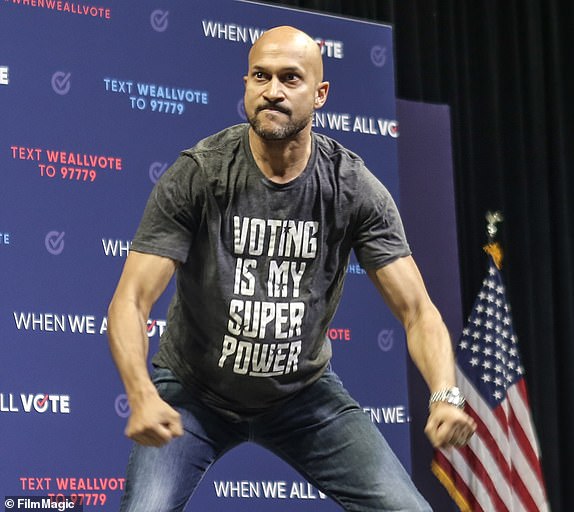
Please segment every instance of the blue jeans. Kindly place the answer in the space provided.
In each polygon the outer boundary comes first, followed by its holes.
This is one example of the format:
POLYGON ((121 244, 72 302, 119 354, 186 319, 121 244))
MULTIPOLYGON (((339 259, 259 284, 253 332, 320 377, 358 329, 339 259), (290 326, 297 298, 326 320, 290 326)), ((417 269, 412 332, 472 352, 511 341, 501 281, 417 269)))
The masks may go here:
POLYGON ((304 478, 348 511, 431 511, 430 507, 414 486, 408 474, 396 457, 379 431, 345 389, 337 376, 329 370, 315 383, 299 394, 278 406, 245 421, 231 421, 193 399, 168 369, 154 370, 153 380, 162 398, 173 406, 182 416, 184 435, 159 448, 134 445, 128 465, 126 491, 121 504, 121 512, 163 512, 182 511, 205 472, 215 461, 232 448, 244 442, 254 442, 273 452, 302 474, 304 478))

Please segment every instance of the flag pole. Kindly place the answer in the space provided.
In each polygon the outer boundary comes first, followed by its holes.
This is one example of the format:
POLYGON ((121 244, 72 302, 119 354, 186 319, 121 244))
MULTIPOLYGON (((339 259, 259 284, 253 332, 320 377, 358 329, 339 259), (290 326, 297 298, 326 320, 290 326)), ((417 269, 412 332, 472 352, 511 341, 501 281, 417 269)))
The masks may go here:
POLYGON ((488 240, 487 244, 483 248, 493 259, 496 266, 500 271, 502 267, 503 253, 502 247, 496 240, 496 236, 498 232, 498 224, 503 223, 504 217, 500 211, 487 211, 486 216, 487 226, 486 228, 488 240))

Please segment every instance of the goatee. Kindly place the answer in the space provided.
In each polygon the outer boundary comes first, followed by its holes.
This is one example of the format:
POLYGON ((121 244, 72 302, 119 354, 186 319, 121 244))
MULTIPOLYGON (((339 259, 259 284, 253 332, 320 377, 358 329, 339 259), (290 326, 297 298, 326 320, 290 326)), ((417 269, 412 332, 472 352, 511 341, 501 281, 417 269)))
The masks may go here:
POLYGON ((295 121, 290 120, 290 121, 283 125, 270 128, 265 128, 259 119, 258 114, 262 109, 258 109, 254 115, 248 117, 248 121, 256 134, 264 140, 285 140, 293 137, 304 129, 312 118, 312 114, 306 118, 295 121))

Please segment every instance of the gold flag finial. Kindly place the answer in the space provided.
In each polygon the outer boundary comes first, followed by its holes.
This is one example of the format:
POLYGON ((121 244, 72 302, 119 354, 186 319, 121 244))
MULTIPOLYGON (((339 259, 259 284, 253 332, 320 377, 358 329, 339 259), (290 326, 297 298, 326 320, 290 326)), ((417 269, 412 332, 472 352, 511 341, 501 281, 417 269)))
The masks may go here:
POLYGON ((497 224, 501 223, 504 219, 502 214, 498 211, 493 212, 489 211, 486 214, 488 242, 484 249, 489 255, 491 255, 497 268, 500 270, 502 266, 503 254, 501 246, 495 239, 498 229, 497 224))

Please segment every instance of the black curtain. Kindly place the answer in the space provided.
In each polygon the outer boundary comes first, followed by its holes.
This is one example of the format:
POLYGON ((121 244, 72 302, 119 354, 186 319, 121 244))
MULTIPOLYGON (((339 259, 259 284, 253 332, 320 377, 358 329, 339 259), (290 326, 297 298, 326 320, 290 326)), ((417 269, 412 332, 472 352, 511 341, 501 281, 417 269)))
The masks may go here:
POLYGON ((355 0, 278 0, 269 2, 394 24, 398 97, 414 101, 449 104, 451 111, 463 310, 467 316, 485 272, 485 256, 481 249, 486 240, 485 211, 500 210, 505 219, 498 236, 505 251, 504 272, 526 374, 533 416, 541 446, 543 470, 553 511, 570 510, 569 488, 574 481, 574 440, 574 303, 574 211, 570 199, 573 195, 574 87, 570 66, 574 61, 574 2, 568 0, 355 0))

